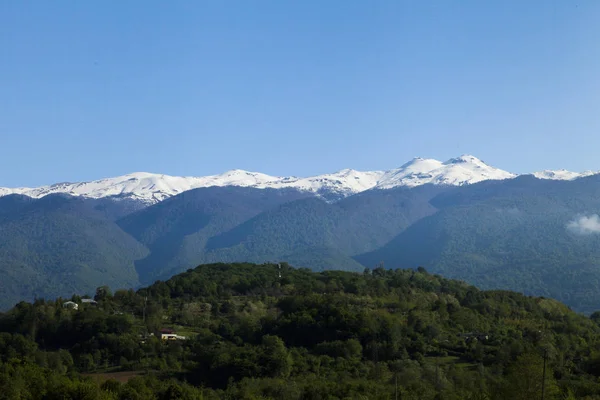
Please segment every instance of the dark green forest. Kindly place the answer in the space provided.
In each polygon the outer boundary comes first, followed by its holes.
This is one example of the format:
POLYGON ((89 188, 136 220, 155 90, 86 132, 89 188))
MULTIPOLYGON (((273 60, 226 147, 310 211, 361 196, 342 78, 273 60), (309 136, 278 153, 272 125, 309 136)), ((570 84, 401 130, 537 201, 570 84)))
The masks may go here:
POLYGON ((362 264, 368 266, 382 261, 390 268, 424 265, 429 270, 449 278, 461 279, 484 289, 507 289, 533 295, 551 297, 567 304, 576 310, 588 314, 598 309, 600 289, 600 233, 583 234, 570 231, 567 227, 570 221, 582 216, 600 215, 600 177, 595 176, 573 181, 550 182, 525 176, 502 182, 485 182, 442 193, 430 201, 440 211, 416 222, 383 247, 355 258, 362 264))
POLYGON ((84 302, 82 298, 24 301, 0 316, 0 399, 378 399, 519 400, 544 399, 600 399, 600 312, 586 318, 554 300, 505 291, 482 291, 461 281, 444 279, 421 268, 414 270, 387 270, 381 267, 359 273, 337 271, 313 272, 307 269, 295 269, 286 264, 239 264, 207 264, 142 289, 112 291, 104 285, 91 294, 97 303, 84 302), (159 338, 159 332, 166 328, 186 339, 166 341, 159 338))

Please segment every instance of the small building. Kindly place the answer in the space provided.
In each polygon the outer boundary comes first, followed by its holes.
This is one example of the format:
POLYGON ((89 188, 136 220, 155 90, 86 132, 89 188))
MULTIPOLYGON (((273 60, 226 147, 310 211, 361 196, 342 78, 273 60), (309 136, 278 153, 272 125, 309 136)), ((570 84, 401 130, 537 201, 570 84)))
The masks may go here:
POLYGON ((471 332, 467 333, 462 333, 458 335, 467 341, 467 342, 472 341, 486 341, 490 339, 490 335, 488 333, 474 332, 471 332))
POLYGON ((184 340, 188 339, 184 336, 182 336, 172 333, 170 334, 161 334, 161 339, 164 341, 169 341, 184 340))
POLYGON ((82 298, 84 299, 81 299, 82 304, 84 304, 97 305, 97 301, 96 301, 92 299, 82 298))
POLYGON ((157 335, 161 340, 166 341, 183 340, 188 339, 184 336, 177 335, 173 329, 165 328, 164 328, 160 330, 158 335, 157 335))
POLYGON ((68 301, 63 303, 63 308, 71 309, 74 310, 78 310, 78 304, 72 301, 68 301))

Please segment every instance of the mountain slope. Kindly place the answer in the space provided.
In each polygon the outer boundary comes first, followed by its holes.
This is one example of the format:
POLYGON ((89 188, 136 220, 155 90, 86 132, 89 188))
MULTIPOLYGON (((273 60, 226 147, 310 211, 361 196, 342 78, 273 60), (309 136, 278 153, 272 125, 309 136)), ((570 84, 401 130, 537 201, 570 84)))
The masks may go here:
MULTIPOLYGON (((310 198, 284 204, 260 214, 227 232, 209 239, 206 248, 206 261, 210 262, 220 260, 234 261, 247 260, 258 262, 277 259, 286 260, 286 256, 303 252, 309 254, 315 249, 328 249, 348 256, 378 248, 415 221, 436 211, 427 201, 432 197, 448 188, 430 185, 413 189, 379 190, 369 191, 345 199, 333 204, 329 204, 317 198, 310 198)), ((328 264, 321 261, 306 266, 319 269, 337 269, 336 263, 328 264)), ((345 259, 344 264, 351 265, 349 261, 345 259)), ((309 258, 302 258, 304 263, 309 258)))
POLYGON ((231 229, 258 214, 278 205, 310 196, 305 192, 289 189, 282 190, 233 187, 211 187, 191 190, 130 215, 118 221, 119 226, 149 248, 150 252, 147 257, 135 263, 142 282, 150 282, 157 277, 176 273, 198 264, 204 260, 204 248, 209 238, 231 229))
POLYGON ((388 268, 421 266, 449 277, 462 279, 485 288, 508 288, 532 294, 548 296, 561 300, 581 311, 597 310, 600 300, 600 228, 595 230, 594 219, 600 212, 600 177, 593 176, 575 181, 554 182, 525 177, 505 182, 486 182, 439 195, 432 203, 441 209, 438 213, 418 221, 381 249, 356 257, 363 265, 372 266, 383 260, 388 268))
POLYGON ((65 296, 85 292, 92 293, 101 281, 114 287, 136 286, 138 281, 134 266, 134 260, 142 257, 148 252, 144 247, 84 200, 62 195, 53 195, 37 200, 19 196, 0 197, 0 308, 5 308, 20 300, 41 297, 65 296))

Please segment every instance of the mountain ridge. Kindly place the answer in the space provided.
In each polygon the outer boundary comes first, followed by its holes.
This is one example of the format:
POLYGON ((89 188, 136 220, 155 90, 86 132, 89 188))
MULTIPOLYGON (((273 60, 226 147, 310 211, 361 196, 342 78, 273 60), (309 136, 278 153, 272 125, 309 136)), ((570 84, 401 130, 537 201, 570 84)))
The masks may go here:
POLYGON ((527 174, 516 174, 493 167, 472 155, 464 155, 442 162, 437 160, 417 157, 397 168, 386 171, 359 171, 352 169, 345 169, 332 173, 306 177, 289 176, 285 177, 234 169, 221 174, 197 177, 191 176, 173 176, 161 174, 138 172, 116 177, 76 183, 66 182, 33 188, 24 187, 14 188, 0 188, 0 197, 11 194, 20 194, 39 199, 49 194, 59 193, 94 198, 132 199, 148 205, 154 204, 185 191, 205 187, 220 187, 229 186, 280 189, 294 189, 313 194, 326 200, 333 201, 372 189, 390 189, 398 187, 414 187, 428 184, 458 186, 489 180, 511 179, 523 175, 532 175, 539 179, 570 180, 595 174, 598 172, 586 171, 581 173, 562 170, 544 170, 527 174))

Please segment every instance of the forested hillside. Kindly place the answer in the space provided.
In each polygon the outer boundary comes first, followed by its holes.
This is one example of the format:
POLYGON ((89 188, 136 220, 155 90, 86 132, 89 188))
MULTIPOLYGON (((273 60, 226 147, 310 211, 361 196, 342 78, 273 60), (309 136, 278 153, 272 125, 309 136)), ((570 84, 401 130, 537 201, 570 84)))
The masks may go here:
POLYGON ((447 188, 432 186, 424 186, 413 189, 378 190, 359 194, 330 205, 317 198, 310 198, 284 204, 266 211, 230 230, 212 238, 207 242, 206 255, 209 261, 227 260, 232 261, 249 260, 258 262, 266 260, 279 259, 289 261, 286 257, 292 254, 305 253, 309 255, 314 248, 324 248, 345 255, 345 260, 339 259, 325 265, 325 259, 320 260, 325 268, 319 268, 317 263, 299 264, 316 269, 338 269, 342 267, 352 265, 351 256, 379 248, 416 221, 437 211, 429 202, 430 199, 447 188))
POLYGON ((356 258, 361 264, 370 265, 383 261, 390 268, 424 265, 432 271, 448 277, 466 280, 483 288, 499 288, 552 297, 566 303, 583 312, 592 312, 600 307, 600 230, 587 230, 577 224, 600 214, 600 177, 593 176, 570 182, 552 182, 525 176, 500 183, 485 182, 441 194, 431 201, 440 211, 429 217, 421 219, 380 249, 356 258))
POLYGON ((105 210, 97 210, 98 203, 62 195, 52 195, 36 200, 24 196, 14 195, 0 198, 0 311, 9 308, 21 299, 32 299, 36 297, 53 297, 65 293, 69 294, 92 290, 101 282, 111 286, 127 287, 139 284, 134 261, 146 255, 148 250, 132 237, 123 231, 105 215, 105 210))
POLYGON ((150 249, 148 256, 136 261, 136 269, 142 283, 152 282, 159 277, 165 279, 190 267, 206 261, 206 243, 212 237, 232 229, 251 218, 276 206, 310 196, 306 193, 291 189, 280 190, 233 187, 211 187, 191 190, 140 211, 129 215, 118 221, 119 226, 150 249))
POLYGON ((316 273, 282 264, 216 264, 203 266, 138 291, 120 290, 113 293, 105 286, 95 290, 96 305, 74 297, 78 310, 64 299, 23 302, 0 317, 0 392, 4 398, 119 399, 387 399, 486 399, 527 400, 541 398, 543 386, 545 399, 600 399, 600 317, 594 313, 590 319, 574 313, 562 304, 550 299, 528 297, 508 291, 481 291, 469 285, 417 270, 387 270, 379 268, 358 273, 331 271, 316 273), (158 338, 160 329, 168 328, 186 339, 164 341, 158 338))

